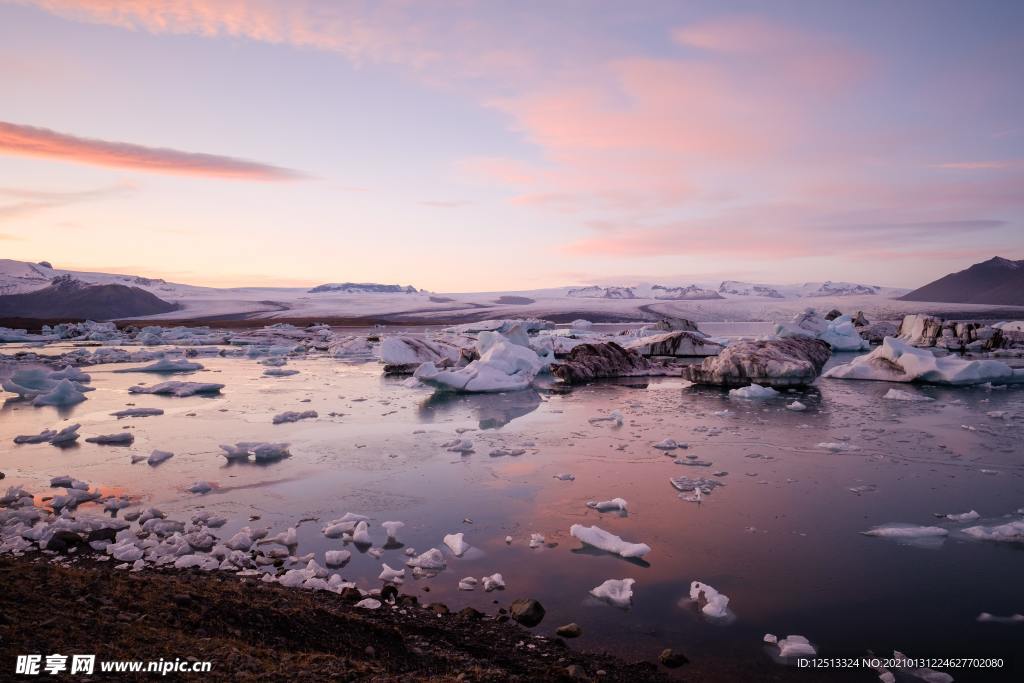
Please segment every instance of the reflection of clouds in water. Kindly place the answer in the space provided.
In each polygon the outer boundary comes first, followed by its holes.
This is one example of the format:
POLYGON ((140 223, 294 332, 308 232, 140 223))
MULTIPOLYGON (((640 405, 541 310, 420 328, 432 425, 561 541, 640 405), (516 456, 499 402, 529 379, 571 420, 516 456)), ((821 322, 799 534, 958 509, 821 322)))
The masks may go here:
POLYGON ((537 409, 541 403, 540 395, 532 389, 506 393, 464 394, 445 392, 434 393, 420 404, 418 414, 422 422, 434 422, 441 418, 461 410, 468 410, 476 415, 481 429, 495 429, 505 426, 513 420, 526 415, 537 409))

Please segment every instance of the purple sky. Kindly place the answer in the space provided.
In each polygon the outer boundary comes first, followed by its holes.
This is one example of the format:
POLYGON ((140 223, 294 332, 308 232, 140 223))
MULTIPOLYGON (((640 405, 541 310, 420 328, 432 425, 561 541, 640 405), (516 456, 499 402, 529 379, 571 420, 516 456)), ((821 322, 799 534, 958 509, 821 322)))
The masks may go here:
POLYGON ((347 280, 401 282, 440 291, 523 289, 583 283, 849 280, 912 287, 995 254, 1024 259, 1024 3, 1016 2, 517 2, 344 2, 329 0, 0 0, 0 245, 3 257, 51 261, 58 267, 129 272, 205 284, 302 284, 347 280))

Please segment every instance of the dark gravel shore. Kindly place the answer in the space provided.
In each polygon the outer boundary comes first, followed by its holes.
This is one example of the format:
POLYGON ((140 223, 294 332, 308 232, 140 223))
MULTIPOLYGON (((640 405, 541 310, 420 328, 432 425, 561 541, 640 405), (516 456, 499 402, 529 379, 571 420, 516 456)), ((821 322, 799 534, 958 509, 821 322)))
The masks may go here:
MULTIPOLYGON (((398 596, 397 606, 371 610, 354 607, 350 596, 283 588, 216 572, 203 573, 174 570, 132 573, 84 558, 70 567, 52 564, 49 556, 0 557, 0 680, 30 679, 14 675, 17 654, 97 654, 97 660, 193 659, 213 662, 211 674, 170 674, 166 679, 230 681, 422 681, 527 681, 550 680, 654 681, 667 680, 654 662, 629 663, 611 656, 573 651, 557 638, 539 638, 501 614, 485 615, 470 609, 450 614, 442 605, 421 606, 410 596, 398 596)), ((118 674, 115 680, 150 680, 160 674, 118 674)), ((97 667, 96 676, 75 676, 73 680, 104 680, 97 667)))

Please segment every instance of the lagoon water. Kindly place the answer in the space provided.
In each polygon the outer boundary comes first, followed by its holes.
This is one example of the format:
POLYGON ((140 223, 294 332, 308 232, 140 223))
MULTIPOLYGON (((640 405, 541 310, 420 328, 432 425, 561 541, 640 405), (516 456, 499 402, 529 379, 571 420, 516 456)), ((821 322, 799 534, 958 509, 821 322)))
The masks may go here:
MULTIPOLYGON (((299 554, 342 548, 342 542, 324 537, 321 525, 348 512, 368 515, 375 546, 385 541, 380 521, 403 520, 400 540, 420 552, 442 546, 443 535, 461 531, 472 549, 433 579, 407 579, 402 591, 458 609, 468 604, 491 614, 518 596, 538 598, 548 611, 536 634, 553 635, 556 626, 575 621, 585 634, 571 645, 653 660, 667 646, 691 658, 684 675, 762 668, 784 678, 798 675, 771 660, 762 634, 804 634, 827 656, 889 655, 895 649, 914 657, 999 656, 1024 649, 1024 624, 978 623, 978 613, 1024 613, 1024 547, 969 539, 959 529, 1019 519, 1024 502, 1024 388, 942 388, 821 379, 815 387, 766 400, 741 400, 717 389, 690 387, 673 378, 602 382, 569 389, 556 385, 501 395, 445 395, 382 376, 377 363, 351 364, 325 358, 291 360, 292 377, 269 378, 255 359, 199 358, 206 369, 177 379, 226 384, 222 396, 179 398, 128 394, 129 385, 163 380, 151 375, 114 373, 125 365, 88 367, 95 388, 87 401, 64 411, 8 400, 0 409, 0 465, 8 485, 20 484, 40 496, 52 495, 49 478, 67 474, 182 519, 203 509, 230 518, 217 535, 228 539, 240 526, 271 526, 272 534, 298 524, 299 554), (132 430, 136 438, 131 447, 13 445, 13 437, 80 421, 82 437, 132 430), (653 549, 641 562, 585 548, 567 532, 576 523, 596 526, 653 549), (218 446, 241 441, 287 441, 293 457, 267 465, 227 464, 218 446), (734 619, 708 621, 687 598, 691 580, 703 581, 729 596, 734 619), (860 532, 887 523, 944 526, 949 537, 911 542, 863 536, 860 532), (633 606, 625 611, 596 601, 587 592, 609 578, 635 578, 633 606), (674 476, 709 477, 723 470, 722 484, 699 504, 682 500, 668 481, 674 476), (458 591, 459 578, 499 573, 508 585, 504 592, 458 591), (603 514, 586 507, 587 500, 627 499, 629 515, 603 514), (317 410, 318 419, 273 426, 272 416, 287 410, 317 410), (176 455, 158 467, 130 463, 130 454, 147 454, 157 448, 176 455), (164 408, 164 416, 117 419, 109 413, 131 406, 164 408), (881 398, 894 386, 935 400, 909 403, 881 398), (460 435, 473 441, 474 452, 462 456, 441 446, 460 435), (957 524, 934 516, 975 510, 979 521, 957 524), (667 453, 651 446, 667 437, 689 446, 667 453), (219 487, 205 496, 185 491, 199 479, 219 487), (624 424, 589 419, 620 410, 624 424), (712 463, 709 468, 674 463, 688 456, 712 463), (817 444, 846 442, 854 448, 836 453, 817 444), (490 457, 499 448, 526 450, 519 456, 490 457), (529 549, 530 534, 544 534, 547 545, 529 549), (785 408, 793 399, 808 406, 800 413, 785 408), (553 477, 572 472, 573 482, 553 477)), ((350 545, 354 559, 339 572, 363 588, 378 587, 382 561, 399 568, 407 558, 401 547, 386 549, 380 561, 350 545)), ((875 673, 861 670, 835 676, 873 681, 875 673)), ((951 671, 958 680, 977 680, 985 673, 951 671)), ((848 361, 851 354, 837 354, 829 364, 848 361)))

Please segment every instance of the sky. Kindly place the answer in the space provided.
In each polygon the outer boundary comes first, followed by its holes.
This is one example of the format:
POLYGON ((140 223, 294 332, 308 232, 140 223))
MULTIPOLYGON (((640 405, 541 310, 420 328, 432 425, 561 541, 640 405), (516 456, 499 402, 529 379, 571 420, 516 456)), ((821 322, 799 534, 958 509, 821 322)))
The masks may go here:
POLYGON ((345 280, 396 283, 449 292, 520 290, 581 284, 710 283, 724 279, 779 283, 836 280, 912 288, 994 255, 1024 259, 1024 5, 1013 0, 788 1, 410 0, 0 0, 0 257, 53 263, 58 268, 131 273, 195 284, 300 286, 345 280))

